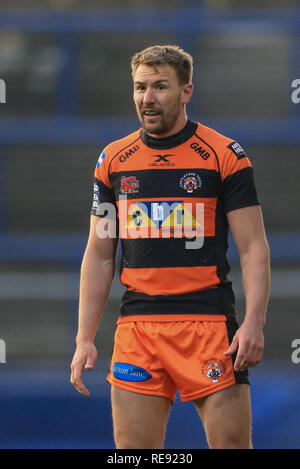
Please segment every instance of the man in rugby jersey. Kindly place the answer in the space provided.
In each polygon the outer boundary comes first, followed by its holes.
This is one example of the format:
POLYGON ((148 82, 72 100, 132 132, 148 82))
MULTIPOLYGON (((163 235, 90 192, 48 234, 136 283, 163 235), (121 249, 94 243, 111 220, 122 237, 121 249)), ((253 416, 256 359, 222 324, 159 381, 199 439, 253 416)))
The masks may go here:
POLYGON ((71 367, 71 382, 83 395, 90 395, 82 380, 83 369, 93 369, 97 355, 94 340, 115 272, 118 232, 122 248, 120 282, 127 287, 121 305, 110 369, 107 379, 110 384, 115 443, 117 448, 163 448, 168 416, 178 390, 182 401, 193 401, 203 423, 210 448, 251 448, 251 410, 248 373, 262 358, 264 343, 263 333, 269 290, 269 250, 265 234, 262 214, 256 193, 251 162, 239 144, 212 129, 188 119, 185 108, 192 96, 193 58, 178 46, 152 46, 134 55, 131 62, 136 110, 142 128, 108 145, 100 155, 94 174, 94 200, 91 214, 90 233, 82 264, 81 275, 77 345, 71 367), (226 257, 229 228, 239 251, 246 302, 246 309, 241 326, 237 323, 232 286, 228 276, 230 268, 226 257), (109 236, 100 235, 103 231, 103 216, 111 227, 109 236), (188 234, 192 228, 193 238, 188 234))

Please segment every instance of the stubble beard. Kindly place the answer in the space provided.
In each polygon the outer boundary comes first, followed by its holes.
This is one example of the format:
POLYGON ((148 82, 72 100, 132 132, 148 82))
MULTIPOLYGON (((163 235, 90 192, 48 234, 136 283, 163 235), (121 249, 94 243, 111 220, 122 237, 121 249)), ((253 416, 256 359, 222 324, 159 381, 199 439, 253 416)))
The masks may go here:
POLYGON ((180 97, 174 104, 170 110, 166 113, 160 110, 160 121, 156 125, 152 124, 148 124, 144 121, 143 116, 141 111, 138 111, 138 117, 142 126, 142 127, 147 134, 154 134, 159 136, 167 133, 171 131, 175 124, 178 118, 180 111, 180 97))

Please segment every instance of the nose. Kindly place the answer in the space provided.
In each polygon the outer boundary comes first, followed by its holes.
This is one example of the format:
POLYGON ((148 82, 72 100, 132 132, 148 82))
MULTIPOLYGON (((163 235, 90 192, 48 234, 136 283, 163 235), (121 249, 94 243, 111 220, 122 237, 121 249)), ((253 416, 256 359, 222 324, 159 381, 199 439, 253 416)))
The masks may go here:
POLYGON ((143 98, 143 102, 145 106, 146 105, 153 104, 155 102, 155 98, 153 92, 153 90, 149 87, 150 88, 146 88, 143 98))

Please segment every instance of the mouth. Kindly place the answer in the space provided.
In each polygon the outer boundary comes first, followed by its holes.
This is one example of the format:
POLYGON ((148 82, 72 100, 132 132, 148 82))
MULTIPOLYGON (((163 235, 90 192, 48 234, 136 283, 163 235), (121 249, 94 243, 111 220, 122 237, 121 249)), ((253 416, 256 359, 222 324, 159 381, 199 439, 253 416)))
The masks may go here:
POLYGON ((148 119, 154 119, 160 115, 161 114, 157 111, 151 110, 147 110, 143 111, 143 116, 147 118, 148 119))

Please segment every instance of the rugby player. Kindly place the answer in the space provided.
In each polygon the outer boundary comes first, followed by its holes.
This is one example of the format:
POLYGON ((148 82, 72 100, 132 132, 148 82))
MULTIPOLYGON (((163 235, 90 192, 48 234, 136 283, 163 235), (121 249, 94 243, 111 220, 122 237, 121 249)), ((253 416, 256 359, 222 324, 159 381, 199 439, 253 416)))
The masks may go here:
POLYGON ((257 198, 251 162, 239 143, 200 123, 188 119, 186 107, 192 96, 193 58, 178 46, 167 45, 150 47, 135 54, 131 61, 135 105, 141 128, 129 135, 109 144, 100 155, 94 173, 94 199, 91 215, 90 232, 81 270, 78 332, 76 338, 76 349, 71 366, 71 383, 86 397, 89 393, 82 380, 83 369, 93 369, 97 354, 94 340, 101 316, 106 304, 115 272, 117 245, 120 238, 122 250, 120 280, 126 288, 121 304, 109 374, 106 380, 110 383, 115 445, 117 449, 140 448, 163 448, 168 416, 178 390, 182 401, 193 401, 204 426, 209 447, 216 449, 252 449, 251 424, 251 410, 248 369, 257 365, 262 359, 264 344, 263 330, 266 318, 270 277, 269 252, 260 205, 257 198), (226 256, 230 229, 239 253, 247 309, 240 325, 237 321, 232 284, 228 276, 230 269, 226 256), (100 236, 103 231, 103 220, 111 224, 110 236, 100 236))

